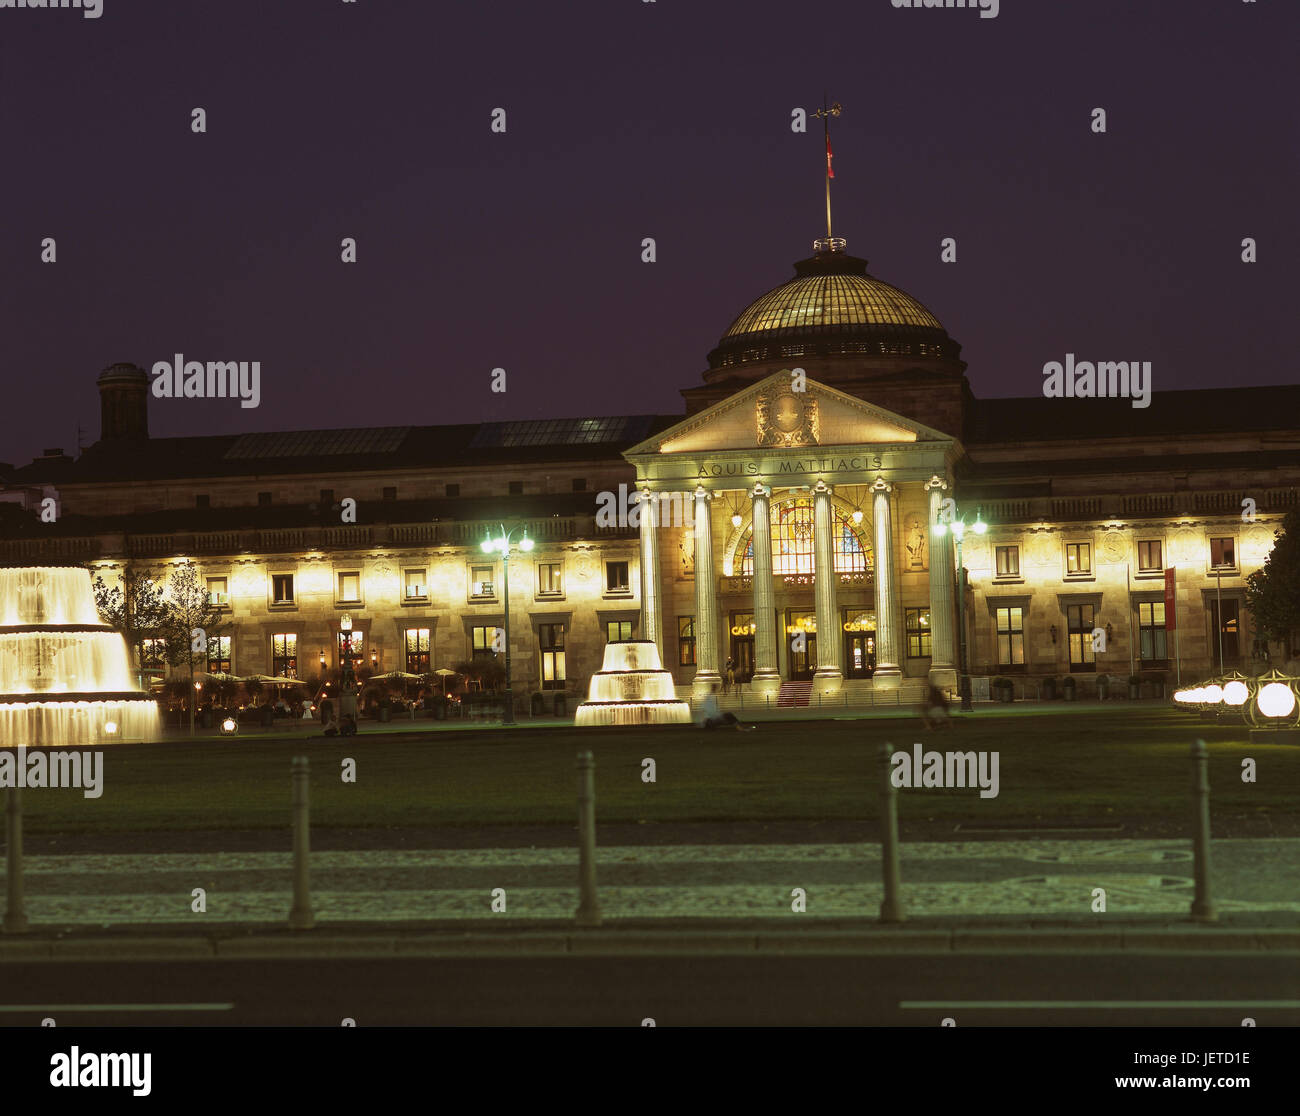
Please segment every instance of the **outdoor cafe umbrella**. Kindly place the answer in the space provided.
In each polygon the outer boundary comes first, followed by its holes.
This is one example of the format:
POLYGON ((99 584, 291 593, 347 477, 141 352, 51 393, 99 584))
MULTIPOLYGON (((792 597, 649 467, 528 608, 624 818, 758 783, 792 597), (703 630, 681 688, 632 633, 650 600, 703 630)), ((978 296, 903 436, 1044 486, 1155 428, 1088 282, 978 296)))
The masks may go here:
POLYGON ((446 679, 450 676, 457 676, 459 672, 445 668, 439 668, 433 673, 441 677, 442 681, 443 695, 446 696, 446 679))

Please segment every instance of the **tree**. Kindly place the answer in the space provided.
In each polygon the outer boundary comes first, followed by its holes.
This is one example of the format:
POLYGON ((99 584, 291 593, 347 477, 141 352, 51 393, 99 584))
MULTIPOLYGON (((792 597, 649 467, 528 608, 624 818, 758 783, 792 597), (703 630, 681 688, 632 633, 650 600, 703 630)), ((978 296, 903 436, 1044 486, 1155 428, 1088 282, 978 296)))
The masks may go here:
POLYGON ((209 641, 224 633, 231 626, 223 618, 220 608, 213 603, 205 583, 201 581, 196 566, 187 562, 173 569, 163 596, 165 653, 168 663, 173 666, 188 665, 191 734, 194 730, 196 696, 193 684, 196 658, 206 663, 209 641))
POLYGON ((1287 655, 1292 656, 1292 636, 1300 627, 1300 510, 1291 510, 1284 518, 1280 529, 1276 532, 1274 545, 1262 569, 1250 575, 1246 580, 1245 591, 1246 603, 1258 629, 1271 641, 1282 642, 1287 655))
POLYGON ((123 570, 118 584, 109 585, 99 573, 94 577, 93 588, 96 607, 103 621, 122 634, 135 656, 140 684, 143 689, 143 669, 145 665, 144 645, 146 640, 162 637, 166 614, 161 588, 151 575, 128 563, 123 570))

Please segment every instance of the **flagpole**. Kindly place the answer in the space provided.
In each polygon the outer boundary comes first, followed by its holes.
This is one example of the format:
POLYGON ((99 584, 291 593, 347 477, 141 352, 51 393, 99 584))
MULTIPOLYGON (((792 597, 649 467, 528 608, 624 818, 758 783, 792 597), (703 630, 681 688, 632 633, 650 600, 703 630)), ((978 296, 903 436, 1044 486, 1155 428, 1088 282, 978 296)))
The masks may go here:
POLYGON ((812 115, 823 118, 826 153, 825 186, 827 230, 826 245, 827 250, 833 250, 833 245, 830 180, 833 176, 832 157, 832 151, 829 138, 829 118, 840 114, 842 110, 840 103, 828 104, 827 97, 824 93, 823 102, 823 108, 812 115))

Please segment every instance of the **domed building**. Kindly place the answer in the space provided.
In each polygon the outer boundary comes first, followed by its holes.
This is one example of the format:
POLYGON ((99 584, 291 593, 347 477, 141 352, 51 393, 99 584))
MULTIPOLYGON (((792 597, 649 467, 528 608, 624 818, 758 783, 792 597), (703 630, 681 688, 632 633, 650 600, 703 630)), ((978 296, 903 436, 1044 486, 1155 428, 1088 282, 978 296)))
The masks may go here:
MULTIPOLYGON (((1279 518, 1300 500, 1300 387, 1156 392, 1141 410, 1125 398, 977 399, 956 342, 921 300, 873 276, 842 240, 825 240, 782 282, 748 304, 722 332, 680 413, 166 438, 148 435, 149 374, 129 362, 101 373, 101 439, 76 458, 55 449, 23 468, 0 467, 0 562, 87 565, 111 582, 128 574, 163 579, 179 564, 197 566, 212 603, 205 665, 212 675, 267 675, 320 685, 350 647, 365 674, 418 676, 510 656, 515 707, 522 714, 561 695, 581 700, 610 640, 654 639, 683 697, 726 689, 737 704, 910 703, 932 682, 951 691, 966 674, 978 700, 999 676, 1032 698, 1047 680, 1071 676, 1088 696, 1106 679, 1202 677, 1266 651, 1245 608, 1244 579, 1265 562, 1279 518), (535 545, 508 563, 478 545, 501 522, 520 524, 535 545)), ((160 685, 168 671, 148 639, 135 648, 141 673, 160 685)))

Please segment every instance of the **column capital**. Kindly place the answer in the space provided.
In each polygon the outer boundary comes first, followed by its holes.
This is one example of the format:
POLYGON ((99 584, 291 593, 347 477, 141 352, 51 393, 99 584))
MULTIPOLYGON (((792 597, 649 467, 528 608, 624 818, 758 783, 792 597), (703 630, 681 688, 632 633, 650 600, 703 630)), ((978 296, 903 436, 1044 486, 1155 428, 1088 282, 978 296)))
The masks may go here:
POLYGON ((828 484, 823 480, 819 480, 812 487, 813 494, 822 494, 831 495, 834 491, 834 487, 828 484))
POLYGON ((887 494, 893 491, 893 486, 884 480, 883 476, 878 476, 875 482, 869 486, 869 490, 875 494, 883 493, 887 494))
POLYGON ((701 485, 697 485, 693 495, 695 499, 712 499, 712 493, 701 485))
POLYGON ((949 487, 946 479, 934 474, 923 486, 927 491, 936 488, 941 490, 945 490, 949 487))
POLYGON ((770 498, 772 493, 772 489, 770 485, 766 485, 761 482, 757 482, 749 493, 751 500, 756 497, 761 498, 770 498))

